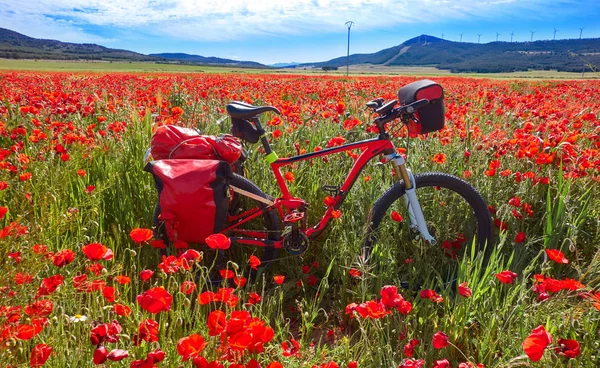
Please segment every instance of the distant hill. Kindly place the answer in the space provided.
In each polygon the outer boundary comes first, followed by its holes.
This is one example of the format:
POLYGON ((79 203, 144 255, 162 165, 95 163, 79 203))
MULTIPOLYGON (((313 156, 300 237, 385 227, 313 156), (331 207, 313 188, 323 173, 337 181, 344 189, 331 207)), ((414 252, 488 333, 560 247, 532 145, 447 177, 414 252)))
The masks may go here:
POLYGON ((269 64, 269 66, 276 68, 293 68, 301 64, 302 63, 294 62, 290 62, 288 63, 283 62, 272 64, 269 64))
POLYGON ((182 63, 239 66, 245 67, 266 68, 263 64, 250 61, 241 61, 212 57, 206 57, 181 53, 170 53, 146 55, 126 50, 113 49, 95 44, 84 44, 70 43, 53 40, 32 38, 11 30, 0 28, 0 58, 19 59, 40 59, 63 60, 93 60, 116 61, 139 61, 171 63, 182 63))
MULTIPOLYGON (((432 66, 454 72, 471 72, 482 73, 505 72, 533 70, 553 70, 575 72, 580 72, 584 69, 591 70, 585 65, 590 64, 598 68, 600 64, 600 38, 587 39, 525 42, 493 42, 484 44, 448 41, 430 35, 422 35, 411 39, 399 45, 369 54, 354 54, 349 57, 350 65, 361 64, 369 64, 403 66, 432 66)), ((346 65, 346 56, 323 62, 301 64, 305 66, 321 67, 325 66, 340 67, 346 65)))
POLYGON ((192 55, 184 53, 161 53, 157 54, 151 54, 148 56, 164 59, 171 60, 183 63, 208 64, 227 65, 237 66, 256 67, 266 67, 266 66, 257 62, 247 61, 241 61, 229 59, 220 58, 216 57, 206 57, 198 55, 192 55))
POLYGON ((84 44, 70 43, 53 40, 39 39, 33 38, 4 28, 0 28, 0 58, 21 59, 42 59, 65 60, 94 60, 137 61, 161 61, 165 59, 145 55, 131 51, 107 48, 96 44, 84 44))

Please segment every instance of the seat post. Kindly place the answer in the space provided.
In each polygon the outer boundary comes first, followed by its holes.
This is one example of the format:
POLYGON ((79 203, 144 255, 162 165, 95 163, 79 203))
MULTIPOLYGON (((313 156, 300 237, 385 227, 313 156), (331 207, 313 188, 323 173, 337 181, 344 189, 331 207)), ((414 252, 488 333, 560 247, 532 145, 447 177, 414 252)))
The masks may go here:
POLYGON ((262 127, 259 117, 253 117, 252 120, 261 136, 261 142, 265 150, 265 155, 268 155, 272 153, 272 150, 269 142, 266 136, 265 131, 262 127))

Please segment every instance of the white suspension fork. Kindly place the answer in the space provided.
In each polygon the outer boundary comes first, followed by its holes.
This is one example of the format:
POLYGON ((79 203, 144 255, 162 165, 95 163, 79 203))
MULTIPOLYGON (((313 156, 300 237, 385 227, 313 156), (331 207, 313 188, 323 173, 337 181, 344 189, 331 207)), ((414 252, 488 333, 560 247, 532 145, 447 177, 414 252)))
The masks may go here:
POLYGON ((416 192, 416 183, 413 174, 405 166, 405 160, 400 154, 395 153, 390 155, 385 155, 386 159, 392 162, 396 175, 400 175, 404 182, 406 187, 405 192, 404 201, 407 207, 411 223, 411 229, 417 228, 422 238, 430 244, 435 245, 437 241, 429 232, 426 223, 416 192))

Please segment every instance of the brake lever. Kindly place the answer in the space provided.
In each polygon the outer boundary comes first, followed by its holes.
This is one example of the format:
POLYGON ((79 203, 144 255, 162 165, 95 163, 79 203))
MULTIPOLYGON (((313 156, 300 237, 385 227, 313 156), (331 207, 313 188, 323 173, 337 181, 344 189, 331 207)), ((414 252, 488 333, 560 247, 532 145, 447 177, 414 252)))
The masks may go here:
POLYGON ((367 103, 366 106, 375 110, 382 106, 383 105, 384 99, 382 98, 378 98, 373 100, 372 100, 367 103))

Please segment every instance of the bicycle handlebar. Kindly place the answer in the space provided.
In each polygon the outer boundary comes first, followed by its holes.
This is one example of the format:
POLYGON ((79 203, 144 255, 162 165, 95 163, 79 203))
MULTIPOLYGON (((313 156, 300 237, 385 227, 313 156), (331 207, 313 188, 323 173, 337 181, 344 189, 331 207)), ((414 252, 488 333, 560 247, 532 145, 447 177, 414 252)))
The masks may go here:
POLYGON ((409 104, 394 108, 397 102, 395 99, 386 104, 374 110, 375 114, 376 113, 381 115, 374 121, 376 125, 383 127, 383 125, 389 122, 407 115, 414 120, 416 119, 413 114, 421 108, 425 106, 429 103, 429 99, 422 99, 409 104))

